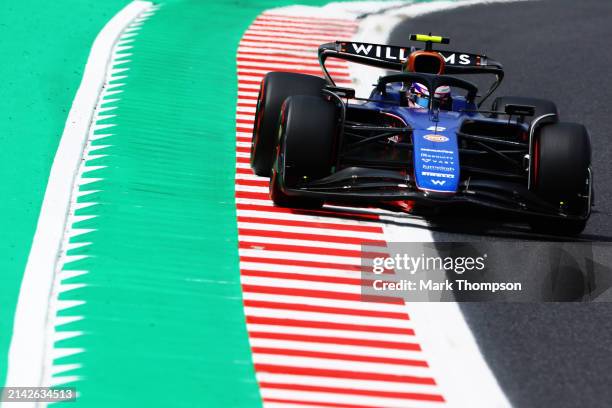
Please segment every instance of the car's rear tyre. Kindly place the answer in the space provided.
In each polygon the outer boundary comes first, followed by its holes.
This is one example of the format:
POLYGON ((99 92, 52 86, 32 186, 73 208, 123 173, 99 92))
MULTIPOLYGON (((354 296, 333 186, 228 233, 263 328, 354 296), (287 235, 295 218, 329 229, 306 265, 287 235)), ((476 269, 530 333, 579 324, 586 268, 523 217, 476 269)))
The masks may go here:
POLYGON ((320 96, 311 96, 302 95, 289 97, 283 106, 280 127, 280 140, 278 145, 270 183, 270 192, 271 198, 275 205, 294 208, 320 208, 323 204, 323 200, 315 198, 288 195, 283 192, 282 185, 291 188, 299 187, 300 183, 321 179, 331 174, 334 148, 337 138, 339 113, 336 105, 320 96))
POLYGON ((255 117, 251 147, 251 166, 256 176, 269 177, 274 158, 274 153, 278 138, 277 132, 281 107, 286 98, 293 95, 309 95, 318 96, 326 83, 324 79, 314 76, 294 73, 278 72, 272 72, 267 74, 261 82, 255 117))
MULTIPOLYGON (((582 215, 588 212, 588 201, 585 197, 589 195, 591 191, 589 172, 591 164, 591 148, 589 135, 585 127, 579 124, 562 122, 543 125, 536 130, 533 141, 531 167, 531 188, 539 197, 552 204, 562 207, 567 214, 574 215, 582 215)), ((579 234, 584 228, 587 220, 574 220, 539 218, 535 218, 530 222, 534 231, 552 234, 573 235, 579 234)))
MULTIPOLYGON (((535 106, 535 113, 533 117, 526 117, 525 122, 529 124, 538 117, 549 114, 553 114, 556 116, 551 116, 543 119, 538 123, 553 123, 558 121, 558 110, 554 102, 548 100, 536 98, 511 96, 505 96, 501 97, 497 97, 494 101, 491 108, 494 111, 504 111, 506 105, 510 104, 535 106)), ((493 117, 498 116, 494 114, 493 117)))

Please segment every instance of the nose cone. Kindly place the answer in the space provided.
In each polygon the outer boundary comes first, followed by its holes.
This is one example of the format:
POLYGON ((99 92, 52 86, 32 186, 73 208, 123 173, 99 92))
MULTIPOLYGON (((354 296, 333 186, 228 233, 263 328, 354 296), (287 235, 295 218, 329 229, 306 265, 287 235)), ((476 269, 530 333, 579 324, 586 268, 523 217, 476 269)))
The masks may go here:
POLYGON ((420 190, 427 191, 445 193, 456 193, 459 184, 460 172, 457 139, 454 129, 451 133, 445 128, 441 126, 433 126, 428 130, 415 129, 413 134, 414 154, 414 166, 416 185, 420 190))

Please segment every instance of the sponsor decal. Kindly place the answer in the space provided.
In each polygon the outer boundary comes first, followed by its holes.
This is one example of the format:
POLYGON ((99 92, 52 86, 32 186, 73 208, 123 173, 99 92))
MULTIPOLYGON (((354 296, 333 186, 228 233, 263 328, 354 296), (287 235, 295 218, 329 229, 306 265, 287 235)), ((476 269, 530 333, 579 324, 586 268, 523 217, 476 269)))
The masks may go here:
POLYGON ((431 158, 422 158, 421 161, 427 163, 431 161, 433 163, 450 165, 454 165, 454 163, 451 158, 437 156, 433 155, 434 156, 426 156, 429 157, 433 157, 433 159, 431 158))
POLYGON ((449 167, 436 165, 424 165, 422 166, 423 170, 433 170, 447 172, 453 172, 454 170, 454 168, 453 167, 449 167))
POLYGON ((412 50, 407 48, 390 46, 361 43, 350 43, 353 48, 343 49, 352 54, 361 55, 372 58, 382 59, 384 60, 402 62, 406 61, 409 55, 412 50))
POLYGON ((440 163, 453 165, 454 163, 454 158, 452 157, 441 155, 434 155, 423 153, 421 153, 421 161, 427 163, 431 161, 431 162, 436 163, 440 163))
POLYGON ((424 154, 426 155, 421 155, 423 161, 426 158, 434 162, 438 162, 442 163, 444 161, 451 161, 455 158, 451 157, 442 155, 432 155, 424 154))
MULTIPOLYGON (((354 42, 340 42, 342 52, 376 59, 389 62, 398 62, 402 63, 406 61, 410 54, 418 49, 414 47, 402 47, 354 42)), ((479 56, 475 54, 463 53, 448 51, 438 51, 448 65, 470 66, 479 65, 479 56)))
POLYGON ((431 180, 432 184, 436 185, 440 185, 441 186, 445 184, 446 182, 446 180, 431 180))
POLYGON ((453 151, 448 150, 436 149, 426 148, 422 148, 421 151, 423 151, 435 153, 441 153, 453 155, 453 151))
POLYGON ((427 128, 426 130, 433 131, 438 131, 442 132, 446 130, 446 128, 441 126, 437 126, 435 125, 427 128))
POLYGON ((460 54, 456 53, 448 53, 445 55, 444 53, 440 53, 447 64, 454 65, 476 65, 472 61, 470 55, 464 53, 460 54))
POLYGON ((441 135, 431 134, 427 134, 429 135, 424 135, 423 138, 432 142, 445 142, 449 141, 449 138, 445 136, 441 135))
POLYGON ((451 178, 451 179, 455 178, 455 175, 453 174, 449 174, 434 172, 424 171, 420 173, 422 174, 420 175, 434 177, 447 178, 451 178))
POLYGON ((421 161, 422 161, 426 158, 431 160, 434 163, 441 163, 444 161, 453 161, 454 159, 455 158, 441 155, 428 155, 424 157, 422 155, 421 157, 421 161))

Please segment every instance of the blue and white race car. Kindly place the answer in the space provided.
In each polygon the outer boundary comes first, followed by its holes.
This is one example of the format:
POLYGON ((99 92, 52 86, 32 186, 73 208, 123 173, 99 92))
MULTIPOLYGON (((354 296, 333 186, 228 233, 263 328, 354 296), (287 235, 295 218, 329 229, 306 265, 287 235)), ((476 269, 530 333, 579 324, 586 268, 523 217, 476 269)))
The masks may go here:
POLYGON ((581 233, 589 217, 593 198, 590 136, 582 124, 560 122, 555 104, 543 99, 519 97, 497 97, 488 111, 479 108, 499 85, 505 75, 501 64, 483 55, 433 49, 433 43, 449 44, 449 38, 428 35, 411 35, 410 40, 424 42, 424 48, 392 46, 341 41, 320 45, 319 60, 326 78, 285 72, 273 72, 266 75, 260 86, 251 151, 251 165, 256 175, 270 177, 270 193, 275 205, 296 208, 318 208, 326 201, 365 204, 411 201, 422 206, 440 206, 461 203, 485 207, 523 215, 535 231, 568 235, 581 233), (380 78, 368 98, 357 98, 354 89, 337 87, 324 66, 329 56, 398 72, 380 78), (486 74, 495 76, 495 81, 481 97, 476 85, 455 75, 486 74))

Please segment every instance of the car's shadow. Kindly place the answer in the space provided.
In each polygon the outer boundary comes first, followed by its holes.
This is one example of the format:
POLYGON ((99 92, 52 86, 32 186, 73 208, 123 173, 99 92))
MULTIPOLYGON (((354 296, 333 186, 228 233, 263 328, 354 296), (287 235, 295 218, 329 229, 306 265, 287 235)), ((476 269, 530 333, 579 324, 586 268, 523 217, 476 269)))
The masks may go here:
POLYGON ((299 214, 366 222, 407 227, 432 231, 434 241, 469 241, 493 238, 504 240, 562 241, 589 242, 612 242, 612 235, 584 234, 577 236, 570 236, 550 235, 532 232, 527 223, 517 217, 501 215, 497 212, 485 209, 463 208, 448 208, 436 214, 415 212, 389 211, 389 208, 358 207, 345 207, 338 205, 327 205, 321 210, 294 210, 293 212, 299 214))

